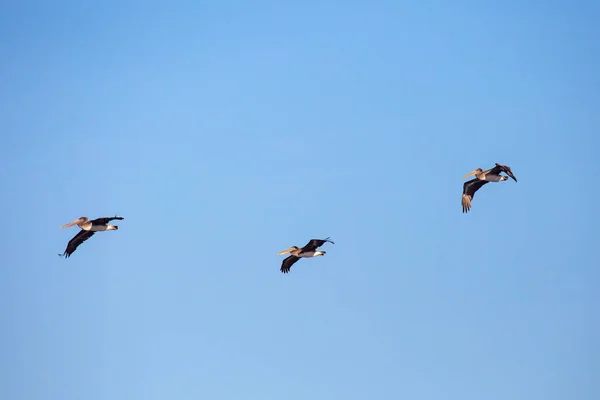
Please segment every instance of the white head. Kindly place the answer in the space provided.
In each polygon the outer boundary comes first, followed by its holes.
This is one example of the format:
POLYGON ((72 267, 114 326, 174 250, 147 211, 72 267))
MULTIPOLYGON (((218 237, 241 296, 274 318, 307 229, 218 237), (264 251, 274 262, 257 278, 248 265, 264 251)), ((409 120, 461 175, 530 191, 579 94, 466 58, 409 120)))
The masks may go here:
POLYGON ((62 226, 60 227, 63 228, 67 228, 75 225, 79 225, 84 223, 88 221, 88 218, 86 217, 81 217, 69 223, 62 226))
POLYGON ((326 251, 322 251, 316 250, 314 256, 314 257, 319 256, 325 255, 326 253, 326 251))
POLYGON ((298 250, 298 247, 296 246, 291 246, 291 247, 278 253, 278 255, 281 255, 288 254, 295 250, 298 250))
POLYGON ((480 168, 478 168, 463 176, 463 179, 465 179, 470 176, 479 174, 483 172, 484 171, 480 168))

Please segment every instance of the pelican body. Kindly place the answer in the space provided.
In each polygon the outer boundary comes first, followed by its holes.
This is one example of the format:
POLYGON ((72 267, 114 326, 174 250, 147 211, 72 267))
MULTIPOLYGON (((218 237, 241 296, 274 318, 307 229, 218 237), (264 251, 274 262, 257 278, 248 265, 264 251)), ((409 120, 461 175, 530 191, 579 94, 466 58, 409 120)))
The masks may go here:
POLYGON ((496 163, 494 167, 485 171, 480 168, 475 169, 463 177, 464 178, 474 175, 475 178, 464 183, 463 188, 463 192, 461 201, 463 213, 468 213, 471 208, 471 203, 476 191, 489 182, 497 182, 506 181, 510 176, 516 183, 517 181, 510 167, 496 163), (508 176, 500 175, 501 172, 505 172, 508 176))
POLYGON ((328 238, 324 239, 311 239, 304 247, 300 248, 293 246, 285 250, 278 253, 278 255, 291 254, 283 260, 280 270, 283 273, 289 273, 291 266, 295 263, 301 258, 310 258, 325 255, 326 251, 316 250, 326 242, 335 243, 328 238))
POLYGON ((109 224, 110 221, 115 220, 122 220, 125 218, 116 216, 114 217, 106 217, 90 220, 86 217, 81 217, 68 224, 61 226, 61 228, 68 228, 75 225, 79 226, 82 229, 69 241, 64 253, 58 255, 68 258, 77 248, 80 245, 94 235, 96 232, 112 230, 118 230, 118 226, 109 224))

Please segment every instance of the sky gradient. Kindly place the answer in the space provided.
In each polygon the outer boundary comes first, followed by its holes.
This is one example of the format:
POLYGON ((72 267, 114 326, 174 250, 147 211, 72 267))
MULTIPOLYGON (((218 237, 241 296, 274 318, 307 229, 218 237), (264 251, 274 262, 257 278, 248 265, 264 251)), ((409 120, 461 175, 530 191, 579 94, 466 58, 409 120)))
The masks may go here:
POLYGON ((3 277, 0 282, 0 398, 15 400, 187 399, 328 400, 400 399, 423 400, 594 400, 600 398, 598 211, 598 176, 600 139, 600 5, 590 1, 508 1, 252 2, 79 2, 15 2, 0 4, 0 172, 4 231, 0 245, 3 277), (490 168, 495 162, 510 165, 518 180, 485 185, 476 195, 470 214, 461 213, 462 176, 477 167, 490 168), (118 231, 95 234, 67 260, 58 257, 78 229, 58 229, 79 216, 94 217, 122 215, 118 231), (280 274, 280 250, 330 235, 335 244, 324 244, 325 256, 296 262, 289 275, 280 274))

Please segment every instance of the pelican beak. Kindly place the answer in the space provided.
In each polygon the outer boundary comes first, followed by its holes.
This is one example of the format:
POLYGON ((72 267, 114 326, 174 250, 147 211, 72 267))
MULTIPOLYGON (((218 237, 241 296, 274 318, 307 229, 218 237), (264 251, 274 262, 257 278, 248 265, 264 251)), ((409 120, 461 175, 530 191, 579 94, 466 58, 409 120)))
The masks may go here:
POLYGON ((465 175, 461 178, 465 179, 472 175, 475 175, 477 172, 477 170, 474 170, 472 171, 466 175, 465 175))
POLYGON ((290 254, 289 253, 294 249, 291 247, 287 249, 278 253, 278 255, 290 254))
POLYGON ((66 224, 60 227, 63 228, 67 228, 75 225, 79 223, 80 221, 81 223, 81 219, 79 218, 70 223, 66 224))

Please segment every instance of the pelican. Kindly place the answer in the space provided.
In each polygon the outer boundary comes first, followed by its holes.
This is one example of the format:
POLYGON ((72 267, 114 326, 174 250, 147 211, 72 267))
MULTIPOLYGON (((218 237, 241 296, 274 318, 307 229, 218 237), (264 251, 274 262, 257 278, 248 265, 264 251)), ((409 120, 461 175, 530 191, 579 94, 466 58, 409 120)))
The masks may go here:
POLYGON ((289 273, 291 267, 295 263, 301 258, 308 258, 320 256, 325 255, 326 251, 316 250, 326 242, 334 243, 329 237, 325 239, 311 239, 304 247, 300 248, 293 246, 285 250, 278 253, 278 255, 289 254, 291 255, 283 260, 282 265, 280 269, 282 273, 289 273))
POLYGON ((61 226, 61 228, 68 228, 75 225, 79 226, 82 229, 69 241, 64 253, 58 255, 67 258, 77 249, 77 247, 94 235, 94 233, 99 231, 118 230, 118 226, 109 224, 110 221, 115 220, 122 220, 125 218, 116 216, 114 217, 110 217, 98 218, 90 221, 87 217, 81 217, 68 224, 61 226))
POLYGON ((507 180, 509 178, 499 173, 504 172, 516 182, 518 181, 512 172, 510 167, 496 163, 494 168, 483 171, 480 167, 463 176, 463 179, 475 174, 475 178, 463 184, 462 205, 463 213, 468 213, 471 208, 471 202, 474 197, 475 192, 481 188, 484 185, 490 182, 498 182, 507 180))

